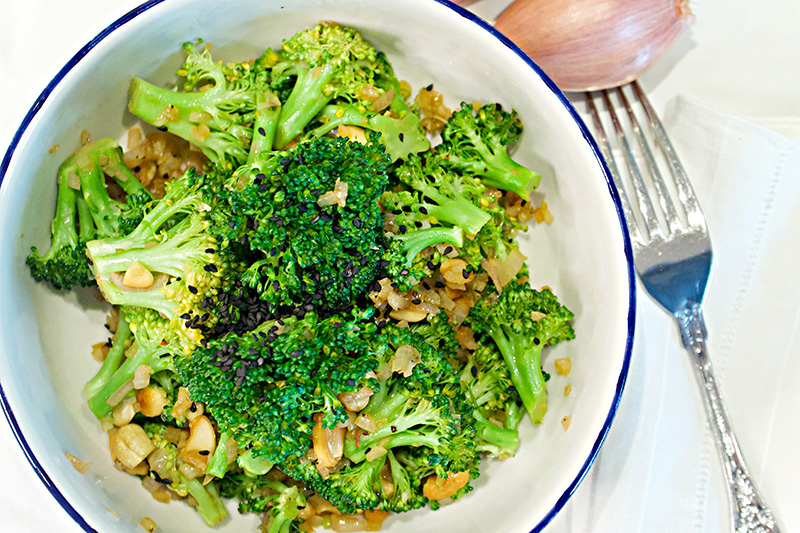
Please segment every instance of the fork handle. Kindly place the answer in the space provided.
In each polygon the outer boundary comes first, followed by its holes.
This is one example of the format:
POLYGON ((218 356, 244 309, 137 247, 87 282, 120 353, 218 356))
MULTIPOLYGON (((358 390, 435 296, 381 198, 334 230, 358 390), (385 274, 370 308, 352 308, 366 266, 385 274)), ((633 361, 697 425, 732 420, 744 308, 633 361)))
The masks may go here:
POLYGON ((733 529, 736 533, 779 533, 779 529, 770 510, 760 494, 750 476, 735 436, 708 357, 706 348, 707 334, 700 304, 691 302, 675 313, 684 346, 691 356, 697 379, 704 396, 704 401, 718 450, 721 458, 733 511, 732 521, 733 529))

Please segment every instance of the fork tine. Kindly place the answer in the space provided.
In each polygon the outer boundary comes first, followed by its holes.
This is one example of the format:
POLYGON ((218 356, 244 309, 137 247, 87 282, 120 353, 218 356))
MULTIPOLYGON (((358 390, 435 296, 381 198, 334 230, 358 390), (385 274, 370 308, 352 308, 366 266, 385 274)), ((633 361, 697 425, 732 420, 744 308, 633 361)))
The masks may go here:
POLYGON ((636 80, 631 85, 644 110, 654 136, 668 163, 673 177, 680 201, 684 208, 689 227, 706 228, 705 219, 696 196, 682 164, 657 114, 652 107, 647 97, 636 80))
POLYGON ((635 156, 612 102, 608 91, 604 90, 601 97, 610 116, 615 132, 620 143, 628 171, 633 183, 634 191, 643 220, 645 229, 650 240, 664 237, 651 199, 635 156))
POLYGON ((621 86, 617 90, 620 100, 627 113, 633 133, 637 140, 642 154, 650 174, 655 191, 670 233, 674 233, 680 229, 682 225, 677 212, 676 208, 652 151, 629 100, 621 86))
POLYGON ((612 152, 611 146, 598 112, 592 93, 588 92, 585 95, 587 103, 592 119, 594 128, 596 135, 600 142, 599 146, 601 153, 609 168, 615 185, 620 195, 623 211, 629 230, 631 237, 634 242, 644 244, 643 240, 636 223, 627 192, 623 184, 619 170, 612 152))

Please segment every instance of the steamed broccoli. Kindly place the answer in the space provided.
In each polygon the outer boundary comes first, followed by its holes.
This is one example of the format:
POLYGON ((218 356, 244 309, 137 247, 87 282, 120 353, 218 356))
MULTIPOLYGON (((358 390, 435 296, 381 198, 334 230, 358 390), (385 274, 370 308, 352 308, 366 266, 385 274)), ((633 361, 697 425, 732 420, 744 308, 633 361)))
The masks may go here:
POLYGON ((290 533, 299 531, 296 526, 302 520, 298 518, 300 511, 306 504, 306 499, 301 489, 289 480, 281 480, 271 473, 266 475, 252 476, 242 472, 228 474, 220 483, 220 491, 223 497, 239 499, 238 509, 240 513, 268 513, 269 517, 268 524, 263 533, 290 533))
POLYGON ((486 202, 486 187, 476 178, 458 174, 449 170, 443 165, 444 161, 433 152, 423 156, 411 156, 395 168, 393 174, 402 185, 381 195, 381 204, 390 215, 396 228, 395 237, 403 243, 402 250, 406 255, 408 265, 412 265, 417 255, 428 246, 444 242, 459 248, 466 245, 492 218, 492 214, 480 206, 486 202))
POLYGON ((333 317, 322 320, 310 312, 301 320, 290 318, 266 321, 255 329, 242 335, 228 335, 177 360, 178 371, 194 402, 202 400, 223 431, 230 431, 240 448, 252 450, 254 456, 263 458, 274 464, 304 456, 308 450, 314 413, 323 413, 325 428, 347 420, 347 412, 337 395, 357 390, 368 384, 367 373, 375 369, 377 363, 368 350, 376 325, 366 318, 373 313, 367 310, 366 317, 333 317))
POLYGON ((522 125, 515 112, 507 112, 498 104, 486 105, 476 109, 472 104, 462 103, 461 108, 450 117, 441 132, 442 142, 436 149, 453 168, 481 178, 486 185, 513 192, 525 199, 529 198, 531 192, 539 185, 541 175, 514 161, 508 154, 508 146, 519 138, 522 132, 522 125))
MULTIPOLYGON (((297 477, 343 512, 354 512, 360 509, 375 509, 405 511, 425 505, 429 501, 422 491, 427 478, 434 475, 445 478, 452 473, 469 472, 469 477, 476 477, 479 457, 473 443, 475 432, 471 410, 448 361, 416 333, 388 324, 378 332, 372 351, 379 362, 376 382, 369 384, 374 392, 359 416, 370 418, 377 423, 378 428, 367 433, 357 429, 348 433, 344 443, 343 455, 348 461, 344 467, 335 470, 323 478, 314 466, 292 461, 284 467, 289 474, 297 477), (389 478, 382 474, 385 468, 389 470, 389 478), (380 450, 376 457, 370 457, 376 450, 380 450)), ((470 489, 465 483, 458 494, 470 489)))
POLYGON ((250 265, 242 280, 272 306, 273 311, 285 305, 305 310, 334 310, 357 300, 378 275, 386 242, 383 227, 384 218, 376 202, 387 185, 388 158, 374 136, 367 145, 341 138, 323 138, 301 143, 291 150, 276 152, 257 158, 253 165, 240 168, 231 187, 224 192, 232 210, 223 237, 229 241, 244 242, 259 256, 250 265))
POLYGON ((357 125, 381 133, 381 139, 393 159, 426 150, 430 145, 419 126, 419 119, 407 105, 401 94, 399 83, 386 57, 365 40, 357 30, 327 22, 297 33, 285 41, 280 51, 266 54, 267 62, 272 70, 273 85, 280 86, 290 81, 291 91, 283 103, 278 121, 275 143, 276 148, 285 149, 293 140, 303 137, 308 125, 320 123, 310 134, 311 138, 319 137, 341 124, 357 125))
POLYGON ((69 289, 73 286, 89 286, 94 284, 86 257, 85 245, 90 240, 100 237, 109 237, 130 231, 141 219, 145 205, 152 197, 125 165, 121 148, 111 139, 103 139, 83 145, 59 167, 56 214, 51 225, 51 245, 49 250, 41 256, 35 246, 26 261, 35 280, 49 282, 55 289, 69 289), (113 200, 107 190, 106 175, 110 176, 123 190, 127 197, 126 202, 113 200))
POLYGON ((156 375, 161 372, 174 373, 173 355, 179 351, 169 324, 151 311, 123 308, 120 312, 120 323, 118 333, 106 360, 97 374, 85 387, 89 408, 98 419, 108 415, 113 409, 129 393, 134 392, 133 379, 136 372, 140 367, 148 367, 149 374, 156 375), (126 350, 126 342, 130 337, 129 333, 133 333, 135 340, 126 350))
POLYGON ((217 209, 220 184, 190 168, 185 175, 169 182, 164 198, 156 201, 137 227, 129 234, 114 238, 100 239, 87 243, 87 254, 91 262, 91 269, 106 300, 112 304, 148 308, 156 311, 168 319, 175 331, 180 333, 180 338, 185 349, 202 342, 205 337, 213 334, 218 323, 231 319, 231 307, 224 296, 245 266, 227 242, 216 238, 218 222, 215 217, 224 217, 224 208, 217 209))
POLYGON ((545 379, 541 365, 542 349, 546 346, 574 338, 574 332, 569 323, 575 315, 559 302, 549 288, 537 292, 527 284, 513 281, 504 287, 501 293, 492 292, 484 295, 471 312, 471 324, 474 331, 489 337, 503 356, 513 384, 534 424, 540 424, 547 409, 547 397, 545 379))
POLYGON ((247 161, 251 150, 257 151, 270 150, 281 104, 269 88, 270 76, 268 71, 246 62, 227 65, 213 61, 207 44, 198 51, 201 41, 197 45, 187 42, 183 46, 187 58, 178 74, 184 76, 183 92, 161 88, 137 77, 132 80, 130 90, 129 111, 148 123, 166 130, 200 148, 210 161, 227 166, 232 170, 247 161))

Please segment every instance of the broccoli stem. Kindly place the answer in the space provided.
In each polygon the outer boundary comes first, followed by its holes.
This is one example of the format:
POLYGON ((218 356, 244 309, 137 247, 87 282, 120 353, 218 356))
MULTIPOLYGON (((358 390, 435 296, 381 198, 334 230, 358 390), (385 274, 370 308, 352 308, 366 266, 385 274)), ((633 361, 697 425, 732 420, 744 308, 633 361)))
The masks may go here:
POLYGON ((154 310, 171 320, 175 319, 174 309, 179 304, 166 298, 162 290, 158 289, 135 291, 126 290, 119 287, 111 278, 109 274, 97 275, 95 279, 106 301, 114 305, 136 307, 140 307, 154 310))
MULTIPOLYGON (((160 272, 168 274, 174 277, 179 277, 185 274, 185 264, 206 264, 210 262, 211 256, 207 251, 208 243, 206 232, 206 224, 187 217, 174 228, 175 232, 164 240, 154 246, 146 248, 134 248, 118 252, 104 253, 108 247, 104 247, 102 252, 98 253, 90 246, 91 257, 94 264, 93 271, 97 274, 106 274, 114 272, 125 272, 129 266, 135 262, 141 263, 152 272, 160 272)), ((143 241, 140 246, 147 244, 143 241)))
POLYGON ((281 108, 281 103, 273 93, 265 91, 259 91, 256 96, 256 107, 251 146, 247 161, 247 165, 252 165, 255 159, 256 155, 262 152, 272 150, 277 129, 281 108))
POLYGON ((228 470, 227 441, 232 438, 232 431, 226 430, 219 434, 217 446, 209 461, 208 465, 206 469, 206 474, 219 478, 224 477, 228 470))
POLYGON ((77 206, 79 237, 81 241, 85 243, 95 238, 96 234, 96 229, 94 225, 90 209, 85 200, 79 196, 76 200, 77 206))
POLYGON ((126 250, 132 248, 140 248, 155 240, 162 227, 171 219, 177 215, 190 213, 203 206, 203 197, 200 191, 186 190, 194 186, 188 182, 186 175, 182 179, 173 181, 168 188, 164 197, 154 205, 153 209, 146 213, 136 228, 127 235, 123 235, 118 237, 92 241, 87 244, 87 253, 94 263, 96 257, 115 254, 120 250, 126 250))
POLYGON ((118 217, 122 208, 122 204, 111 199, 104 183, 105 175, 96 164, 91 163, 91 168, 81 168, 77 165, 67 170, 78 174, 84 198, 91 211, 92 216, 97 232, 101 235, 113 235, 116 231, 115 221, 118 217))
POLYGON ((487 419, 477 411, 473 411, 473 416, 476 421, 476 436, 479 443, 477 448, 481 451, 486 451, 491 453, 496 456, 503 454, 509 455, 513 455, 516 451, 519 445, 519 435, 516 428, 499 427, 487 419))
POLYGON ((440 243, 448 243, 458 247, 463 246, 463 232, 461 228, 457 226, 450 228, 433 227, 417 230, 412 230, 407 233, 393 236, 403 242, 401 251, 406 254, 408 266, 412 264, 414 259, 424 248, 440 243))
POLYGON ((242 145, 242 138, 248 137, 247 128, 238 127, 221 117, 216 105, 227 101, 231 97, 224 88, 224 76, 221 83, 215 76, 215 86, 203 92, 178 92, 153 85, 135 76, 131 83, 128 107, 131 112, 148 123, 160 127, 166 127, 169 132, 200 148, 206 157, 216 162, 226 155, 237 161, 245 161, 248 155, 242 145), (213 131, 204 135, 199 132, 197 126, 202 122, 194 123, 190 118, 193 114, 205 120, 213 120, 228 131, 222 132, 213 131), (177 113, 177 118, 173 120, 168 119, 165 110, 173 105, 177 113))
POLYGON ((469 235, 476 235, 480 230, 491 218, 489 214, 465 198, 456 194, 452 198, 438 193, 434 187, 426 186, 419 186, 415 184, 411 186, 416 188, 426 196, 436 202, 438 205, 426 203, 425 207, 429 215, 440 221, 463 228, 469 235))
POLYGON ((228 514, 213 482, 204 485, 196 478, 190 480, 180 473, 179 474, 180 480, 190 494, 197 502, 197 510, 200 515, 207 525, 212 526, 226 518, 228 514))
POLYGON ((292 526, 299 515, 301 508, 305 506, 306 502, 305 498, 296 486, 288 486, 276 481, 271 480, 267 480, 263 486, 277 491, 278 495, 270 511, 270 521, 266 533, 289 533, 293 530, 292 526))
POLYGON ((133 356, 127 358, 110 376, 100 390, 90 397, 88 401, 89 408, 99 420, 108 415, 124 396, 120 397, 116 402, 112 402, 112 396, 121 388, 130 386, 130 390, 133 390, 132 380, 137 368, 143 365, 149 366, 154 374, 170 367, 171 363, 171 357, 161 357, 165 353, 160 345, 148 346, 137 342, 137 348, 133 356))
POLYGON ((85 397, 90 398, 99 393, 118 369, 125 355, 126 345, 132 337, 131 327, 121 312, 116 332, 113 339, 111 347, 97 374, 87 382, 83 390, 85 397))
POLYGON ((78 206, 76 193, 68 184, 68 176, 67 172, 60 172, 58 180, 58 192, 56 209, 56 213, 51 225, 51 246, 47 253, 42 258, 46 260, 51 257, 59 250, 68 247, 77 248, 79 240, 75 225, 75 220, 76 210, 78 206))
POLYGON ((521 335, 515 334, 508 326, 494 326, 488 332, 497 345, 501 352, 508 368, 513 383, 533 423, 540 424, 547 410, 546 384, 541 367, 541 354, 544 343, 538 338, 529 339, 521 335))
POLYGON ((313 69, 300 67, 297 68, 297 78, 292 91, 280 110, 274 144, 276 148, 283 149, 296 137, 302 133, 305 128, 335 95, 332 91, 328 96, 324 91, 325 87, 333 77, 337 70, 335 66, 329 63, 313 69))

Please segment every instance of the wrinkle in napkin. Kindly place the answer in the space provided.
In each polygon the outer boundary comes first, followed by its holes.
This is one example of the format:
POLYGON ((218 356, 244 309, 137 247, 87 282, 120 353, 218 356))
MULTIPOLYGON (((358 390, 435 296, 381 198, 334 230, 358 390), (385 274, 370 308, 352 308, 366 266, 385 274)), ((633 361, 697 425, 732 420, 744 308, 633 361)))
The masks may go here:
MULTIPOLYGON (((695 100, 678 97, 665 118, 666 127, 691 180, 707 218, 715 260, 714 272, 703 309, 709 332, 709 354, 737 436, 752 475, 784 531, 800 530, 800 455, 797 448, 800 436, 800 278, 797 274, 800 257, 800 139, 800 120, 785 118, 755 122, 717 112, 695 100)), ((723 473, 691 365, 682 348, 674 321, 640 287, 635 340, 630 372, 617 417, 595 465, 563 511, 550 524, 548 532, 704 532, 731 531, 729 505, 723 473)))

